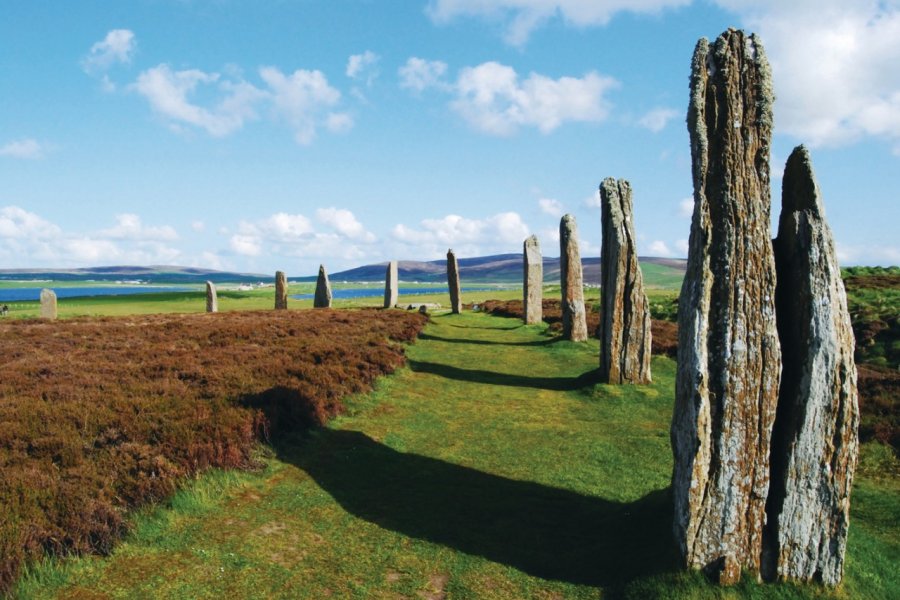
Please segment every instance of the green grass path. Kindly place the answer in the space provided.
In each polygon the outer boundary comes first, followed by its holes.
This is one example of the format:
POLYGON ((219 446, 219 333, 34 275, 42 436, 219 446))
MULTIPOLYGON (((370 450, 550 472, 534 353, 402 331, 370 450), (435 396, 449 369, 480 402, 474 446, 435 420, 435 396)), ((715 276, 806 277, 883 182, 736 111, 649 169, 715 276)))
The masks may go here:
MULTIPOLYGON (((554 340, 542 327, 525 327, 514 319, 468 314, 435 317, 420 340, 408 349, 409 367, 381 381, 374 393, 348 400, 348 414, 303 438, 278 440, 258 473, 211 472, 189 485, 165 506, 138 516, 134 532, 108 557, 45 563, 24 577, 16 593, 23 598, 443 598, 751 597, 770 598, 823 597, 819 588, 745 584, 724 593, 694 575, 678 573, 670 549, 670 502, 667 491, 672 466, 668 437, 674 382, 674 361, 654 358, 652 387, 593 385, 598 350, 596 340, 581 345, 554 340)), ((862 485, 860 501, 873 515, 851 527, 851 548, 861 559, 850 563, 847 588, 838 597, 879 597, 879 590, 897 590, 897 487, 890 483, 862 485)))

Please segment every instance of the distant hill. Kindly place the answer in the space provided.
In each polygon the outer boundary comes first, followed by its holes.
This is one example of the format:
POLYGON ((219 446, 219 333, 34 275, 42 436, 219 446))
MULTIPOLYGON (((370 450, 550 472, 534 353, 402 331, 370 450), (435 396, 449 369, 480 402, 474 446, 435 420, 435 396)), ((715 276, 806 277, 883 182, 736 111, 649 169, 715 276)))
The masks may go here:
POLYGON ((0 269, 0 280, 41 279, 60 281, 79 281, 90 280, 106 282, 138 280, 150 283, 201 283, 208 280, 216 283, 227 282, 256 282, 271 279, 272 275, 267 275, 231 272, 178 266, 103 266, 99 267, 64 269, 0 269))
MULTIPOLYGON (((523 275, 522 254, 502 254, 482 257, 459 259, 461 279, 468 283, 521 283, 523 275)), ((647 285, 661 287, 671 287, 679 285, 686 268, 686 260, 654 257, 639 257, 647 285)), ((446 261, 442 259, 434 261, 398 261, 399 278, 403 281, 444 282, 446 277, 446 261)), ((359 282, 364 281, 376 282, 384 280, 387 262, 363 266, 331 274, 329 278, 333 281, 359 282)), ((585 257, 582 261, 586 283, 600 285, 600 257, 585 257)), ((544 257, 544 280, 549 283, 560 280, 559 257, 544 257)), ((307 281, 315 278, 302 278, 307 281)))

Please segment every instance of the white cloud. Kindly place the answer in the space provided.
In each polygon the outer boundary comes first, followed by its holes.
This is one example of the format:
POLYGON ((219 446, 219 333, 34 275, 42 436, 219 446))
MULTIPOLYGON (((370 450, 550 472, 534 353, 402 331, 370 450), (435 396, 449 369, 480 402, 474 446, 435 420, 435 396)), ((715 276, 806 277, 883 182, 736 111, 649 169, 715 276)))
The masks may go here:
POLYGON ((11 141, 0 147, 0 156, 23 159, 39 159, 44 157, 44 149, 40 143, 33 139, 29 138, 11 141))
POLYGON ((338 233, 350 239, 368 243, 374 242, 376 238, 371 232, 367 231, 363 225, 359 222, 351 211, 344 209, 330 207, 318 209, 316 215, 319 221, 331 227, 338 233))
MULTIPOLYGON (((317 126, 331 116, 324 113, 340 101, 341 93, 330 85, 322 71, 298 69, 288 76, 275 67, 262 67, 259 72, 261 77, 270 88, 271 98, 276 114, 288 122, 294 131, 295 140, 300 144, 308 145, 315 139, 317 126)), ((342 126, 347 130, 352 124, 345 115, 338 125, 333 119, 328 127, 342 126)))
POLYGON ((565 122, 599 122, 607 117, 610 106, 604 95, 619 85, 616 80, 591 72, 582 78, 566 77, 554 79, 533 72, 521 82, 514 68, 494 62, 489 62, 461 70, 455 86, 456 98, 450 106, 478 130, 495 135, 510 135, 522 126, 533 126, 547 135, 565 122))
POLYGON ((351 130, 354 125, 354 121, 352 116, 346 113, 329 113, 325 119, 325 126, 331 133, 345 133, 351 130))
POLYGON ((671 257, 673 254, 666 244, 666 243, 660 240, 652 241, 647 248, 647 256, 664 257, 671 257))
POLYGON ((680 113, 674 109, 666 108, 655 108, 647 113, 638 120, 638 125, 647 129, 652 132, 657 133, 663 130, 671 119, 677 117, 680 113))
POLYGON ((0 238, 20 238, 51 239, 60 235, 61 231, 59 227, 36 214, 16 206, 7 206, 0 209, 0 238))
POLYGON ((693 216, 694 206, 694 201, 693 197, 686 197, 679 201, 678 208, 678 216, 685 218, 690 218, 693 216))
POLYGON ((579 27, 594 25, 605 25, 617 12, 630 12, 640 14, 655 14, 666 8, 688 5, 692 0, 431 0, 427 12, 435 23, 446 23, 458 17, 483 17, 502 22, 505 26, 505 40, 512 45, 523 45, 535 29, 554 17, 561 17, 566 23, 579 27))
POLYGON ((196 232, 203 232, 206 227, 205 222, 201 220, 196 220, 191 223, 191 229, 196 232))
POLYGON ((599 189, 596 189, 593 194, 585 199, 583 203, 586 207, 591 208, 602 208, 602 203, 599 191, 599 189))
POLYGON ((148 100, 154 110, 175 125, 186 124, 198 127, 205 130, 214 137, 222 137, 240 129, 246 120, 257 118, 254 104, 263 98, 264 94, 252 85, 245 82, 221 81, 218 86, 223 95, 217 105, 212 108, 206 108, 190 102, 189 98, 200 84, 209 85, 216 84, 220 79, 219 73, 206 73, 196 69, 173 71, 164 63, 141 73, 133 88, 148 100))
POLYGON ((883 266, 896 266, 900 265, 900 246, 850 245, 846 245, 840 242, 836 242, 836 251, 839 262, 843 265, 863 265, 874 266, 878 265, 883 266))
POLYGON ((371 85, 379 73, 375 67, 381 58, 370 50, 366 50, 363 54, 350 55, 345 72, 347 77, 357 80, 364 79, 367 85, 371 85))
POLYGON ((400 80, 400 87, 412 90, 416 92, 420 92, 432 87, 446 88, 446 83, 443 82, 443 77, 447 70, 447 64, 440 61, 431 61, 411 56, 403 66, 399 68, 398 73, 400 80))
POLYGON ((554 217, 561 217, 564 212, 563 206, 561 202, 555 199, 543 198, 538 199, 538 205, 542 212, 554 217))
POLYGON ((680 257, 687 257, 689 250, 689 241, 686 239, 680 239, 676 241, 675 246, 677 252, 680 257))
POLYGON ((178 239, 177 233, 173 227, 167 225, 156 227, 150 227, 144 226, 140 217, 134 214, 121 214, 116 216, 116 224, 111 228, 99 231, 99 235, 102 237, 115 240, 138 240, 161 241, 170 241, 178 239))
POLYGON ((229 246, 232 251, 239 255, 253 257, 261 255, 262 251, 262 238, 257 235, 247 234, 233 234, 229 241, 229 246))
POLYGON ((482 219, 471 219, 451 214, 439 219, 424 219, 417 230, 400 223, 393 228, 392 237, 397 241, 407 246, 413 246, 422 259, 440 256, 448 248, 452 247, 461 255, 475 256, 479 255, 519 251, 524 240, 531 231, 516 212, 504 212, 482 219))
POLYGON ((82 67, 88 74, 106 70, 118 63, 130 63, 136 48, 136 42, 134 33, 127 29, 115 29, 109 31, 103 40, 93 44, 88 54, 82 61, 82 67))

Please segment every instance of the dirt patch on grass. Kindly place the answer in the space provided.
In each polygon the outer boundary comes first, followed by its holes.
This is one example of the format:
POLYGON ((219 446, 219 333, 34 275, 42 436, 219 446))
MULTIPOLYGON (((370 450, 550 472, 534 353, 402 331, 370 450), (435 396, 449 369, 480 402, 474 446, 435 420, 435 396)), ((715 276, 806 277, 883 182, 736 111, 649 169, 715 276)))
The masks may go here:
POLYGON ((23 562, 41 555, 80 552, 107 553, 125 530, 125 511, 171 495, 180 479, 209 467, 252 467, 255 442, 276 430, 320 424, 343 410, 342 397, 369 390, 376 377, 391 372, 404 363, 403 347, 395 342, 412 342, 427 320, 424 316, 397 311, 358 311, 265 311, 191 315, 159 315, 119 318, 83 318, 60 321, 11 320, 0 323, 0 467, 0 594, 13 582, 23 562))

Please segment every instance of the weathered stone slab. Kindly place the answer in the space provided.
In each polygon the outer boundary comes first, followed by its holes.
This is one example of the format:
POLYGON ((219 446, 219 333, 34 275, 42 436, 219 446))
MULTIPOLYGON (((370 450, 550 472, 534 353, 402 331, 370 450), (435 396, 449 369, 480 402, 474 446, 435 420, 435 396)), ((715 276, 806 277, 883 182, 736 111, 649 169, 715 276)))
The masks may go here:
POLYGON ((769 485, 769 447, 777 400, 781 363, 780 348, 775 322, 775 267, 770 234, 769 150, 771 135, 773 94, 769 64, 757 37, 729 29, 711 45, 701 38, 693 55, 688 122, 691 143, 695 206, 691 229, 687 270, 679 301, 679 337, 675 404, 671 432, 673 455, 674 534, 685 566, 705 570, 726 585, 739 581, 742 567, 759 573, 766 499, 769 485))
POLYGON ((314 308, 330 308, 332 304, 332 292, 329 280, 324 265, 320 265, 316 285, 314 297, 314 308))
POLYGON ((216 287, 214 283, 210 281, 206 281, 206 313, 213 313, 218 312, 217 293, 216 287))
POLYGON ((586 341, 588 337, 583 292, 583 272, 578 241, 577 224, 574 216, 567 214, 562 217, 560 224, 560 262, 563 338, 577 342, 586 341))
POLYGON ((275 277, 275 309, 280 310, 287 309, 287 303, 288 287, 285 273, 282 271, 277 271, 275 277))
POLYGON ((397 261, 390 261, 387 267, 386 274, 385 285, 384 308, 389 308, 393 307, 397 304, 399 291, 398 284, 398 265, 397 261))
POLYGON ((767 503, 768 521, 765 540, 764 566, 767 578, 819 581, 836 586, 842 578, 849 521, 850 491, 857 460, 859 415, 854 354, 855 341, 835 247, 807 150, 799 145, 787 161, 782 186, 782 207, 777 238, 774 243, 778 280, 776 291, 777 320, 782 352, 783 370, 772 444, 770 492, 767 503))
POLYGON ((601 306, 600 339, 601 343, 600 370, 601 381, 614 384, 645 384, 651 382, 651 324, 649 303, 643 289, 642 274, 638 264, 636 241, 633 223, 632 190, 629 181, 607 178, 600 185, 602 233, 601 260, 601 306))
POLYGON ((53 290, 45 288, 40 291, 40 317, 43 319, 54 320, 58 318, 57 296, 53 290))
POLYGON ((449 289, 451 309, 453 314, 460 314, 462 309, 459 270, 458 261, 452 249, 449 249, 447 255, 447 276, 449 289))
POLYGON ((524 241, 523 255, 524 277, 523 293, 524 311, 524 320, 526 324, 537 324, 542 323, 543 261, 539 241, 536 235, 532 235, 524 241))

